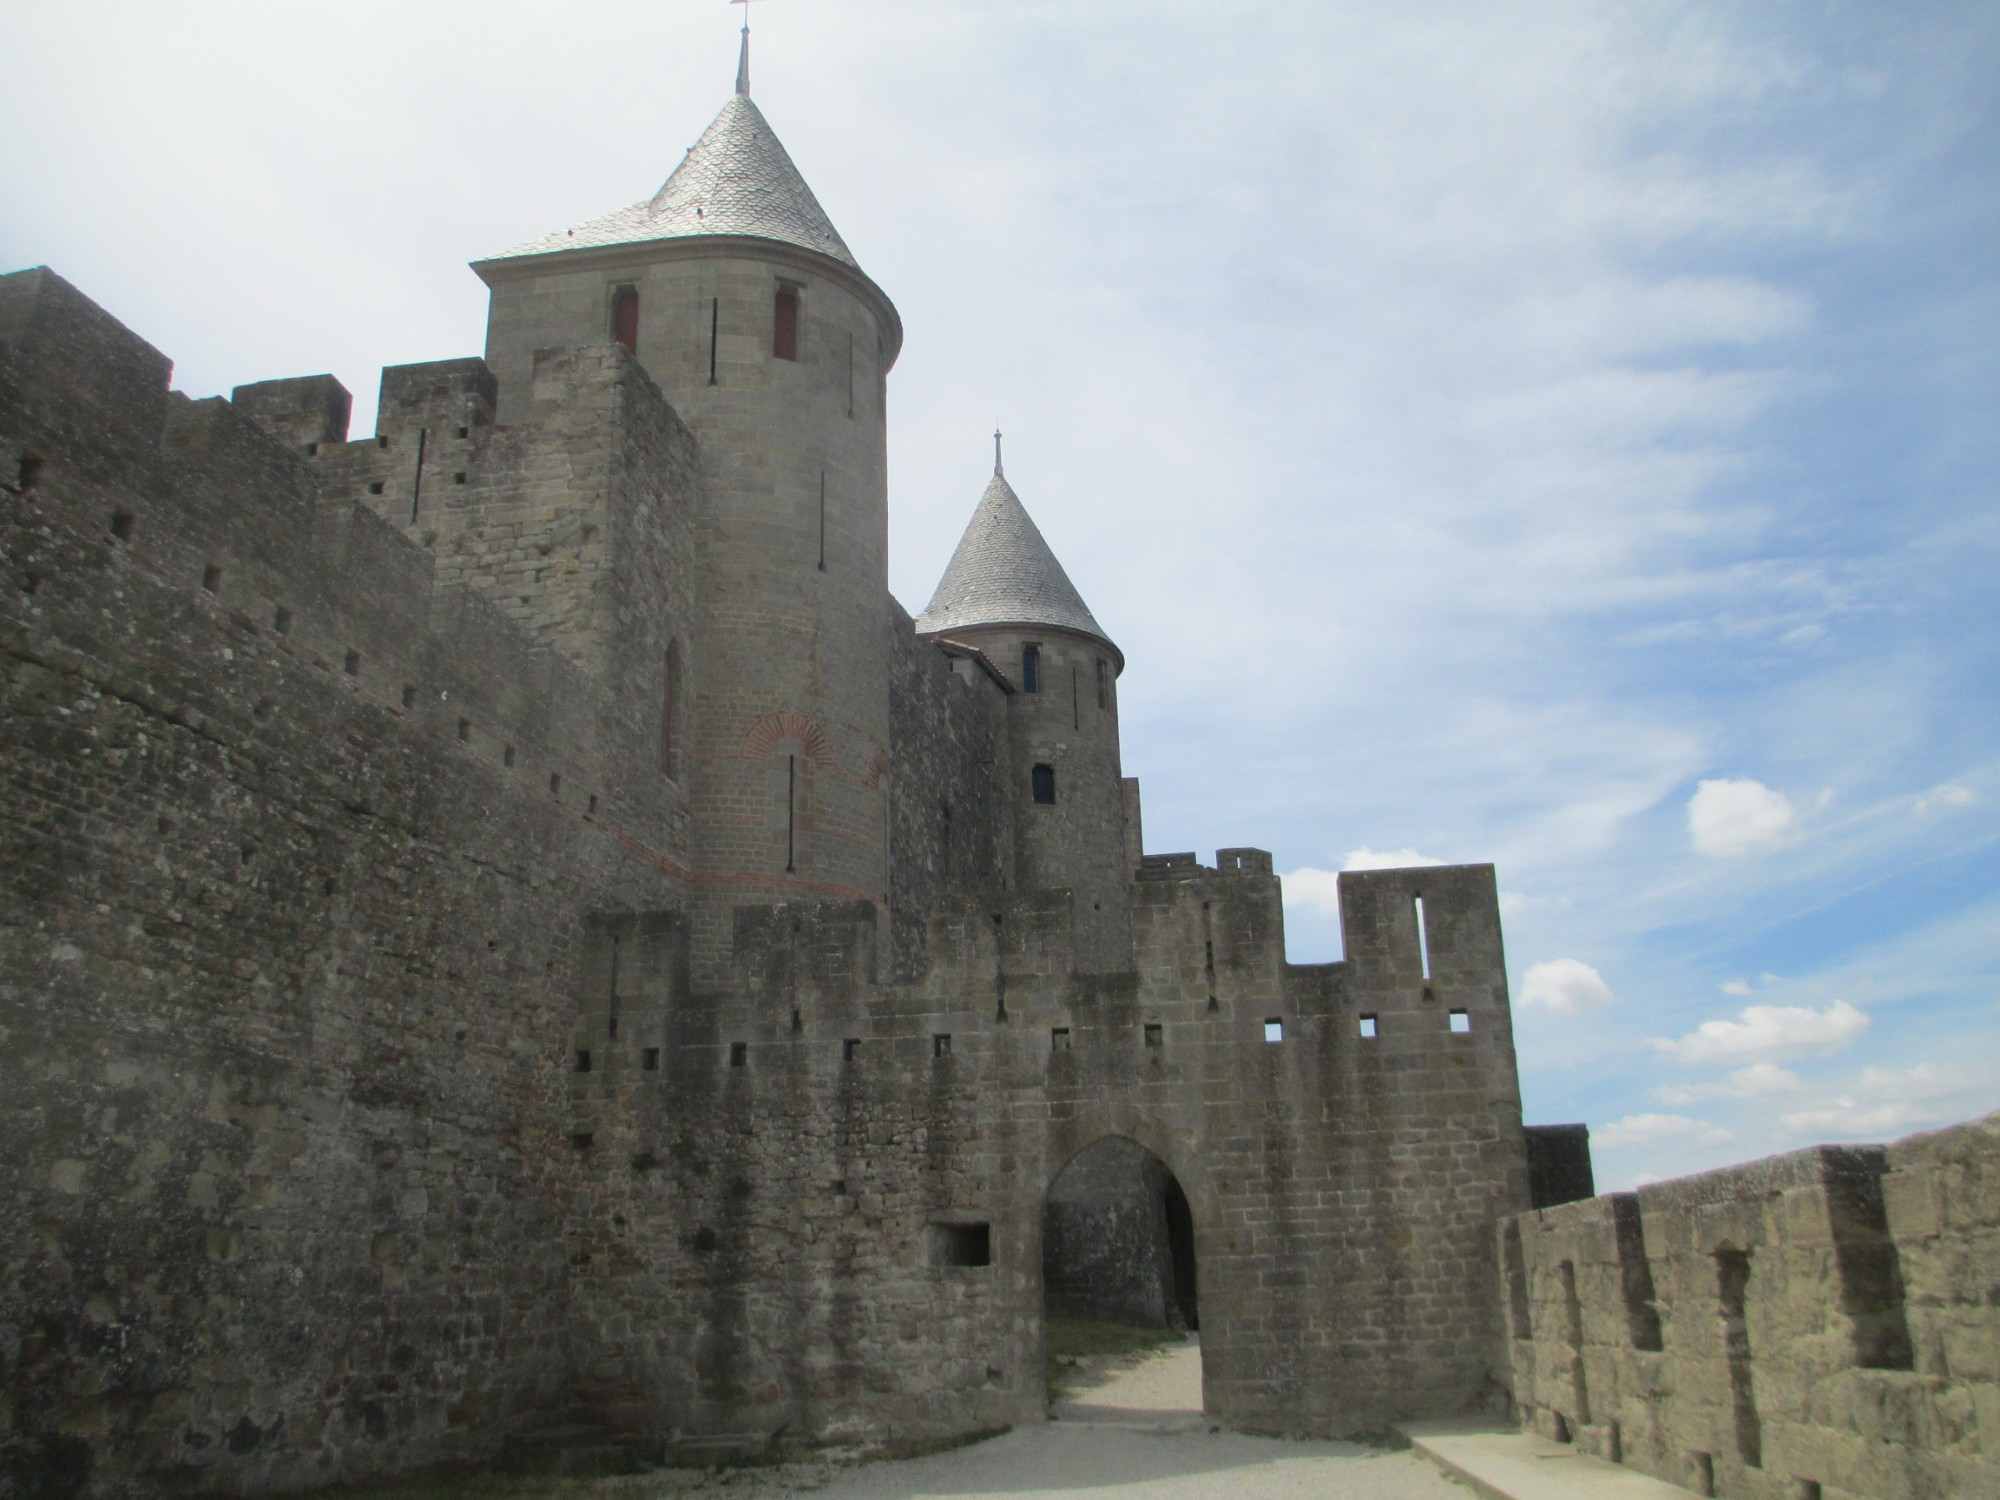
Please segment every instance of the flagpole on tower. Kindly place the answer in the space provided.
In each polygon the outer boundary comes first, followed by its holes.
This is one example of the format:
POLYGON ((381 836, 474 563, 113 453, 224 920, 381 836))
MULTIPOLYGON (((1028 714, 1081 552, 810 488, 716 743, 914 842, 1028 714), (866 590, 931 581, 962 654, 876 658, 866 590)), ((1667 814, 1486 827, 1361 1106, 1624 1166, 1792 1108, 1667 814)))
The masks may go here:
POLYGON ((727 0, 732 5, 740 5, 744 7, 739 56, 739 64, 735 90, 737 95, 747 98, 750 94, 749 57, 749 20, 751 0, 727 0))

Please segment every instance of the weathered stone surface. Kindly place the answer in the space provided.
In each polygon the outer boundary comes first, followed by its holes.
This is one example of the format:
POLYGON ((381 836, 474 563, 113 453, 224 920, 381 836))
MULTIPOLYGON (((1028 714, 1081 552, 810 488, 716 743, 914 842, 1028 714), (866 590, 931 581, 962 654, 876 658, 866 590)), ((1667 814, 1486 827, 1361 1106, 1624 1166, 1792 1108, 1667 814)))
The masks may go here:
POLYGON ((1519 1216, 1501 1224, 1498 1259, 1509 1285, 1515 1398, 1525 1421, 1547 1437, 1565 1433, 1588 1450, 1699 1490, 1707 1473, 1719 1495, 1791 1500, 1812 1485, 1826 1498, 2000 1494, 1993 1286, 2000 1283, 2000 1238, 1985 1187, 2000 1171, 2000 1115, 1882 1147, 1824 1147, 1519 1216))

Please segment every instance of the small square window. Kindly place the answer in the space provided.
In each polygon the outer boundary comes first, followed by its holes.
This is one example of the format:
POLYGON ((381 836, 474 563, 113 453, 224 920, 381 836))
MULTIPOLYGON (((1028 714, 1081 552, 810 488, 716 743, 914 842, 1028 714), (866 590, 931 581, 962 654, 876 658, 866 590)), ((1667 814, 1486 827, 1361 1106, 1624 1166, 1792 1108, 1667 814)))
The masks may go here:
POLYGON ((588 1073, 592 1071, 592 1056, 590 1051, 586 1049, 579 1049, 575 1054, 574 1071, 578 1073, 588 1073))
POLYGON ((1378 1020, 1377 1016, 1370 1014, 1359 1017, 1359 1035, 1365 1039, 1375 1039, 1378 1034, 1378 1020))
POLYGON ((1042 805, 1053 805, 1056 801, 1056 776, 1054 766, 1046 764, 1035 764, 1031 771, 1031 792, 1034 803, 1042 805))
POLYGON ((1163 1029, 1161 1023, 1151 1022, 1143 1024, 1143 1036, 1144 1046, 1148 1048, 1160 1048, 1163 1044, 1163 1029))
POLYGON ((861 1042, 860 1038, 845 1038, 842 1043, 842 1061, 851 1062, 857 1059, 861 1042))
POLYGON ((360 669, 361 659, 360 653, 351 649, 345 652, 343 667, 346 675, 358 675, 360 669))
POLYGON ((219 591, 221 579, 221 567, 212 564, 205 567, 202 580, 202 587, 206 592, 215 593, 219 591))
POLYGON ((1058 1027, 1051 1030, 1052 1051, 1061 1052, 1071 1050, 1071 1032, 1069 1027, 1058 1027))
POLYGON ((738 1042, 730 1043, 729 1064, 732 1068, 741 1068, 747 1066, 747 1042, 738 1042))
POLYGON ((370 482, 368 486, 369 493, 373 495, 383 495, 385 488, 385 483, 381 481, 370 482))
POLYGON ((944 1058, 951 1055, 952 1045, 952 1039, 950 1034, 933 1034, 933 1058, 944 1058))
POLYGON ((1281 1018, 1267 1018, 1263 1024, 1263 1033, 1265 1042, 1274 1044, 1283 1042, 1284 1036, 1283 1024, 1281 1018))
POLYGON ((457 735, 458 739, 463 742, 470 742, 472 727, 468 719, 461 718, 458 722, 457 735))
POLYGON ((401 700, 403 710, 413 710, 416 704, 417 690, 413 685, 405 684, 402 689, 401 700))
POLYGON ((990 1225, 983 1223, 971 1224, 934 1224, 930 1226, 931 1260, 934 1265, 971 1268, 991 1266, 991 1246, 990 1225))
POLYGON ((288 608, 278 607, 275 611, 273 619, 274 629, 277 634, 284 635, 289 634, 292 623, 292 613, 288 608))
POLYGON ((660 1049, 656 1047, 642 1049, 642 1070, 647 1071, 655 1071, 659 1070, 660 1054, 660 1049))
POLYGON ((1469 1012, 1462 1009, 1456 1009, 1449 1012, 1449 1024, 1451 1032, 1457 1034, 1468 1034, 1471 1030, 1469 1012))

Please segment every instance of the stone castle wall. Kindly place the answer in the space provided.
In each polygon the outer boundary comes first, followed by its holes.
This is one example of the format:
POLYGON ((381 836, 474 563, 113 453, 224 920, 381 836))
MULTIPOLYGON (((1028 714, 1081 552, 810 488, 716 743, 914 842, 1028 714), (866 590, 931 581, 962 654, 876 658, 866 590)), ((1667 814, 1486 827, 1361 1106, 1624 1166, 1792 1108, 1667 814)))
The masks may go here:
MULTIPOLYGON (((433 559, 362 505, 322 496, 303 442, 338 442, 345 401, 321 401, 319 437, 277 439, 231 404, 168 395, 167 362, 55 277, 35 271, 0 279, 0 421, 8 485, 0 666, 0 1032, 9 1083, 0 1093, 0 1390, 0 1472, 32 1494, 281 1489, 492 1455, 511 1424, 562 1399, 569 1357, 562 1178, 573 1152, 564 1049, 581 963, 580 912, 674 906, 682 886, 662 806, 646 802, 588 677, 477 594, 434 584, 433 559)), ((575 367, 562 376, 580 409, 618 394, 616 372, 575 367)), ((634 424, 616 419, 551 439, 587 449, 625 444, 634 424)))
POLYGON ((1514 1217, 1499 1228, 1499 1260, 1507 1280, 1515 1402, 1533 1429, 1702 1493, 1751 1500, 1893 1500, 2000 1493, 2000 1359, 1994 1288, 2000 1284, 2000 1115, 1884 1146, 1822 1147, 1514 1217))

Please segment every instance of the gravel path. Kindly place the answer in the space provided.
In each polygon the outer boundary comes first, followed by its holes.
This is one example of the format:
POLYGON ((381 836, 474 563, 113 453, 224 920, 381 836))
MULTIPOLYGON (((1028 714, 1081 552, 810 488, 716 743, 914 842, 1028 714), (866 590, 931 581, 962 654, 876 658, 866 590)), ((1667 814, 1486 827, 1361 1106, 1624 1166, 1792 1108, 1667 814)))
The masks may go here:
POLYGON ((1468 1500, 1469 1491, 1448 1479, 1426 1460, 1408 1452, 1385 1452, 1346 1443, 1260 1438, 1213 1430, 1200 1413, 1200 1351, 1193 1343, 1111 1372, 1077 1390, 1059 1406, 1057 1419, 944 1454, 827 1470, 774 1485, 728 1485, 738 1493, 813 1494, 836 1500, 925 1500, 930 1497, 1122 1500, 1144 1496, 1175 1500, 1273 1500, 1277 1497, 1310 1497, 1314 1500, 1468 1500))

